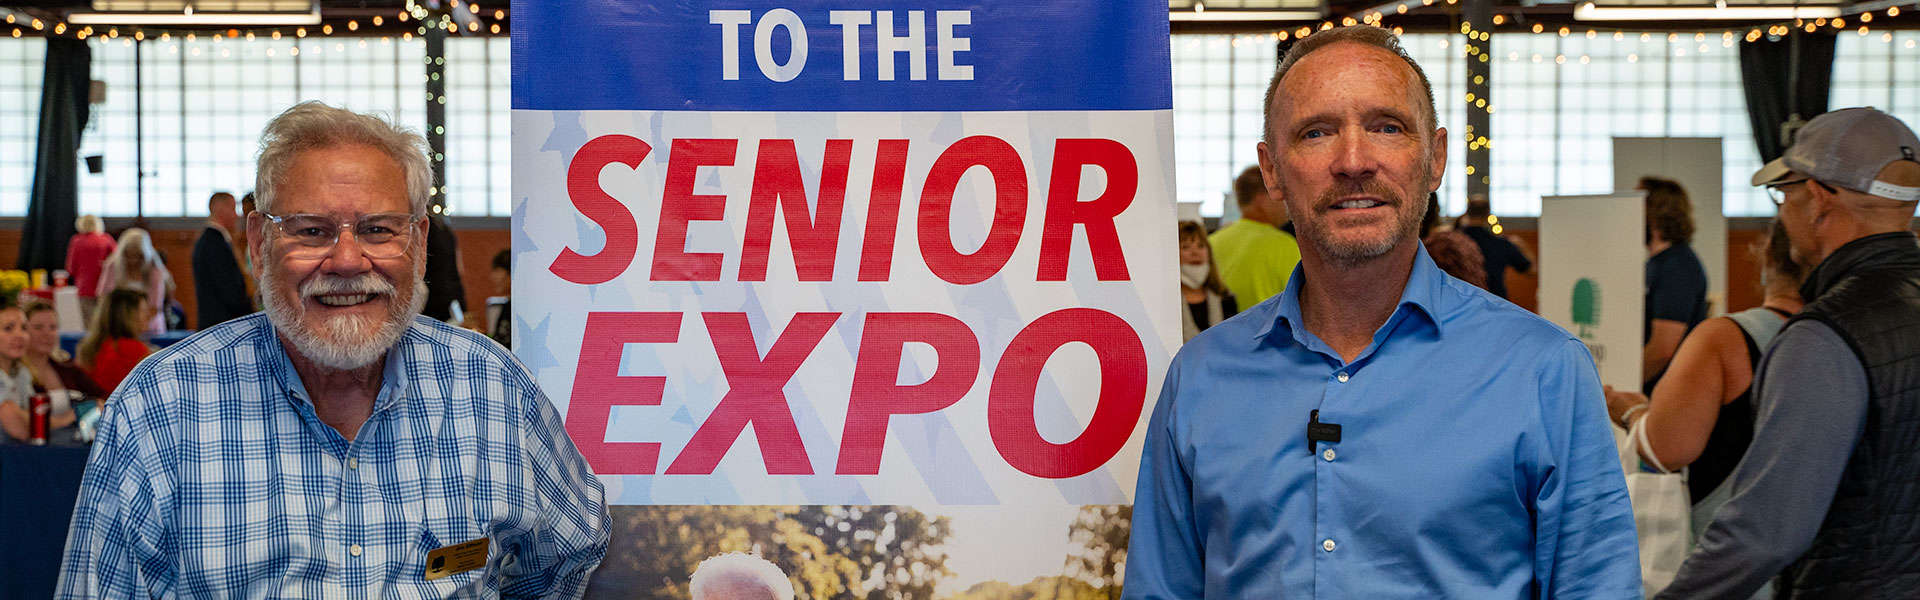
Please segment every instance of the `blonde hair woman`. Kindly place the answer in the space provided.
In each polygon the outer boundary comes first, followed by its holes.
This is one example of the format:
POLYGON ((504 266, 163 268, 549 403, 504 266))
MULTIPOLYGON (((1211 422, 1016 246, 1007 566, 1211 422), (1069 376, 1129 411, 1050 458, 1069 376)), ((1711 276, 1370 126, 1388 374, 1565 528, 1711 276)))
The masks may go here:
POLYGON ((120 237, 116 251, 106 260, 95 294, 103 297, 113 290, 125 288, 140 290, 146 294, 146 303, 154 309, 152 315, 143 325, 143 332, 151 334, 164 333, 166 329, 164 317, 166 304, 173 291, 174 283, 161 256, 155 249, 146 230, 139 228, 128 228, 120 237))

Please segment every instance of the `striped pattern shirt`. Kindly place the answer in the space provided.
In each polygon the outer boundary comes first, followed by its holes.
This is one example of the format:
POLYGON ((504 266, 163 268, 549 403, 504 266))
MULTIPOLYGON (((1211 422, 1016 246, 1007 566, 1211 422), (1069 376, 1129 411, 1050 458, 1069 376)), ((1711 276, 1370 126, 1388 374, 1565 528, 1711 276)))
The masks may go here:
POLYGON ((161 351, 141 364, 114 394, 91 455, 69 533, 57 598, 333 598, 580 597, 606 551, 608 518, 601 485, 564 432, 562 421, 525 368, 505 349, 480 335, 420 317, 388 353, 384 379, 370 416, 351 442, 322 422, 266 315, 259 313, 217 326, 161 351), (486 566, 431 581, 424 579, 430 550, 487 537, 486 566))

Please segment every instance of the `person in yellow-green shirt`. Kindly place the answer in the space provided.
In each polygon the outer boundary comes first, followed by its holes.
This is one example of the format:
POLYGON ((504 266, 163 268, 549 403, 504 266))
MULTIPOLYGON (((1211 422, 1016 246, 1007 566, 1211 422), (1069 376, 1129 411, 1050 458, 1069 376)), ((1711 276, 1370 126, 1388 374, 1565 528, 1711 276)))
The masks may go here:
POLYGON ((1234 188, 1242 218, 1213 233, 1209 239, 1221 279, 1243 307, 1250 307, 1284 291, 1300 255, 1295 237, 1282 229, 1290 220, 1283 201, 1267 192, 1258 167, 1249 167, 1236 178, 1234 188))

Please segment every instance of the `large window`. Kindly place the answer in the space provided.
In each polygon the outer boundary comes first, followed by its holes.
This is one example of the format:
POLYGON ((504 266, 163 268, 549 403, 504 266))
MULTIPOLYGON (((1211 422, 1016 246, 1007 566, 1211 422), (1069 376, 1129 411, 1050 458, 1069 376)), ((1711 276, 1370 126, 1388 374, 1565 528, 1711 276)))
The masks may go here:
MULTIPOLYGON (((1719 32, 1653 33, 1570 32, 1565 37, 1550 29, 1540 34, 1512 33, 1494 37, 1491 200, 1497 214, 1537 215, 1541 195, 1605 193, 1612 190, 1612 137, 1717 137, 1723 139, 1723 209, 1728 216, 1768 216, 1774 208, 1761 191, 1748 185, 1749 175, 1760 167, 1741 87, 1736 38, 1719 32)), ((1276 61, 1273 38, 1265 35, 1180 35, 1173 42, 1179 200, 1203 202, 1203 214, 1220 215, 1234 175, 1256 161, 1250 154, 1259 131, 1259 106, 1245 106, 1241 98, 1258 98, 1276 61), (1219 129, 1228 97, 1235 115, 1251 113, 1253 125, 1236 120, 1231 130, 1219 129)), ((1866 36, 1844 34, 1837 45, 1832 107, 1873 105, 1920 126, 1920 32, 1870 33, 1866 36)), ((1432 79, 1442 124, 1451 132, 1448 174, 1440 193, 1444 212, 1460 213, 1465 186, 1464 37, 1456 34, 1406 34, 1402 43, 1432 79)))
POLYGON ((1914 127, 1920 127, 1920 31, 1884 32, 1869 31, 1868 35, 1842 34, 1837 46, 1830 103, 1831 107, 1872 106, 1888 112, 1914 127))
MULTIPOLYGON (((93 40, 93 78, 107 83, 106 101, 92 107, 92 117, 82 139, 81 156, 101 155, 104 172, 90 173, 80 164, 79 212, 115 216, 197 216, 206 214, 205 199, 215 191, 243 193, 252 189, 259 133, 268 120, 298 101, 317 100, 356 111, 379 113, 419 132, 426 128, 425 46, 421 39, 287 36, 277 40, 269 37, 170 36, 137 44, 126 38, 93 40)), ((508 40, 502 37, 448 39, 448 139, 449 213, 470 216, 508 215, 508 40)), ((0 156, 0 215, 24 215, 31 180, 44 40, 0 40, 0 156)))
POLYGON ((0 190, 0 215, 24 215, 31 190, 36 148, 40 85, 43 74, 45 42, 28 43, 23 40, 0 40, 0 158, 0 190))
POLYGON ((511 211, 510 186, 511 160, 510 128, 509 43, 505 37, 491 40, 450 39, 447 48, 447 188, 446 204, 453 214, 508 216, 511 211))

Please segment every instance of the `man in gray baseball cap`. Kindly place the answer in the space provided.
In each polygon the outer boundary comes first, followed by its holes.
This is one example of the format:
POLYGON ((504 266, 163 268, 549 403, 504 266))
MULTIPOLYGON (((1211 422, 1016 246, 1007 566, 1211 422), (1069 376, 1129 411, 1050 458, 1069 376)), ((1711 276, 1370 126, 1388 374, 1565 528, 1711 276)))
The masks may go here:
POLYGON ((1754 438, 1744 458, 1727 482, 1733 493, 1660 599, 1746 598, 1777 574, 1782 598, 1910 598, 1920 590, 1920 444, 1920 242, 1910 228, 1920 194, 1920 139, 1901 121, 1873 108, 1849 108, 1820 115, 1799 131, 1791 149, 1753 175, 1753 185, 1768 187, 1799 262, 1816 265, 1800 291, 1809 302, 1775 339, 1761 363, 1754 386, 1757 409, 1754 438))

